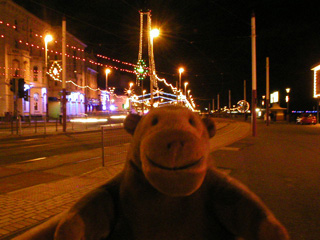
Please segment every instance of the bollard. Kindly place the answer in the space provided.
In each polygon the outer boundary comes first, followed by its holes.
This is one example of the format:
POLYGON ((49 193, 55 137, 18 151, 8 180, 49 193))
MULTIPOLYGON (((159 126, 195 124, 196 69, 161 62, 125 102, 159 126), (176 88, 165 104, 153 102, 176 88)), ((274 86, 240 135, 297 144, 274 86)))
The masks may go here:
POLYGON ((19 125, 19 134, 21 137, 22 133, 22 127, 21 116, 18 117, 19 125))
POLYGON ((18 114, 15 118, 16 122, 16 135, 20 134, 19 133, 19 119, 18 114))
POLYGON ((13 125, 13 117, 11 117, 11 132, 12 136, 14 132, 13 125))
POLYGON ((105 164, 104 161, 105 163, 104 155, 105 157, 104 150, 104 129, 102 125, 101 127, 101 135, 102 149, 102 165, 104 168, 105 164))
POLYGON ((35 118, 35 133, 37 133, 37 118, 35 118))
POLYGON ((46 123, 47 119, 46 118, 46 113, 44 116, 44 135, 46 135, 46 123))

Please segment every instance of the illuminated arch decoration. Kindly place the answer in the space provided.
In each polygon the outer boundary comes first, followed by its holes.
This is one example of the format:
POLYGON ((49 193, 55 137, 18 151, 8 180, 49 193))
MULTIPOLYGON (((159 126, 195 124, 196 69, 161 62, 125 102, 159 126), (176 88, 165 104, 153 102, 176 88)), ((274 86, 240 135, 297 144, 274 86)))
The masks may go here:
POLYGON ((240 100, 237 104, 237 110, 241 113, 245 113, 249 110, 250 106, 250 105, 247 101, 243 100, 240 100))
POLYGON ((58 62, 59 61, 54 61, 51 66, 48 72, 49 76, 55 79, 61 79, 60 76, 61 76, 62 68, 58 62))
POLYGON ((139 59, 137 64, 134 69, 135 71, 136 76, 137 74, 137 79, 141 81, 145 79, 148 74, 148 72, 149 72, 146 64, 143 59, 139 59))

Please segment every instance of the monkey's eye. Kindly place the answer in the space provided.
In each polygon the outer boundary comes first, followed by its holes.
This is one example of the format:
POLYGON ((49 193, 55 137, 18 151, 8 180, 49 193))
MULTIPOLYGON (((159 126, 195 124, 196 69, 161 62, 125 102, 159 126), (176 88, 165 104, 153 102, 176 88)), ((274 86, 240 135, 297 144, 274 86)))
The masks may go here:
POLYGON ((195 123, 195 122, 193 118, 189 118, 189 122, 191 126, 192 125, 194 128, 196 124, 195 123))
POLYGON ((154 118, 153 119, 151 123, 152 126, 155 126, 158 122, 158 118, 156 117, 154 118))

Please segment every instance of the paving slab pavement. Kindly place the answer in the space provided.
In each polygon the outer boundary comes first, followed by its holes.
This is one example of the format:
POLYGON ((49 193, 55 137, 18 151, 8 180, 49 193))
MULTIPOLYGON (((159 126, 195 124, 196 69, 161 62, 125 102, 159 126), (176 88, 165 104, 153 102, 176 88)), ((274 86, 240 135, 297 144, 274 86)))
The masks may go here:
POLYGON ((249 136, 211 153, 211 155, 214 160, 214 165, 229 172, 231 176, 239 180, 247 186, 261 198, 288 230, 292 240, 315 240, 320 239, 320 190, 319 186, 320 180, 320 160, 319 155, 320 137, 320 124, 314 125, 303 125, 305 126, 282 122, 273 123, 268 126, 258 121, 256 137, 249 136))
MULTIPOLYGON (((122 170, 125 161, 119 161, 114 164, 110 164, 105 167, 99 167, 93 170, 80 175, 72 175, 66 178, 52 182, 45 183, 18 190, 10 192, 0 195, 0 240, 9 239, 25 231, 68 209, 81 197, 93 189, 103 184, 122 170)), ((247 136, 250 130, 250 124, 243 122, 237 122, 230 120, 216 119, 218 132, 215 137, 211 139, 210 146, 212 151, 222 148, 234 142, 247 136)))

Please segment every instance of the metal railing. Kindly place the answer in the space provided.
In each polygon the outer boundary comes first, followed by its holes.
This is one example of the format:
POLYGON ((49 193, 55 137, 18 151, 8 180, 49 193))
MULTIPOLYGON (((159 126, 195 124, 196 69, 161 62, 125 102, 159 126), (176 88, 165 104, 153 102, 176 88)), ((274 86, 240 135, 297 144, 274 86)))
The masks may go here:
POLYGON ((106 164, 107 160, 110 165, 110 163, 115 164, 124 163, 127 153, 129 145, 131 141, 131 135, 126 132, 122 127, 122 124, 117 126, 118 125, 114 125, 108 124, 109 125, 104 125, 100 126, 101 130, 101 154, 102 164, 103 168, 106 164), (113 128, 119 128, 119 127, 123 129, 115 135, 114 134, 113 128))

